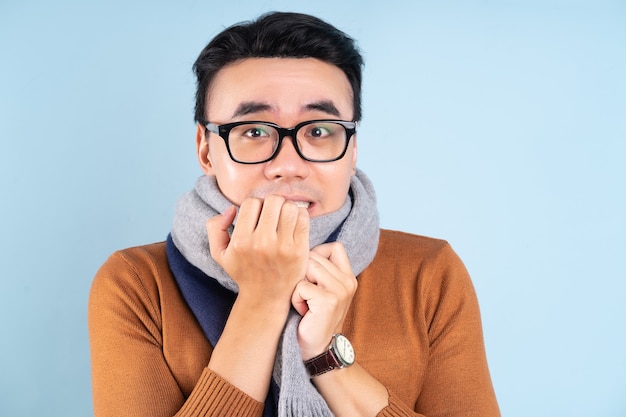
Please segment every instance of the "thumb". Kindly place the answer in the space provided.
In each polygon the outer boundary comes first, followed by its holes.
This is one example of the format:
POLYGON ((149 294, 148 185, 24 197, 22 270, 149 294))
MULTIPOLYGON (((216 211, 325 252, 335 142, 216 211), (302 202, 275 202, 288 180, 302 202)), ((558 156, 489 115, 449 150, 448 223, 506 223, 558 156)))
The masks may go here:
POLYGON ((206 227, 209 243, 210 252, 212 257, 217 260, 228 246, 230 239, 228 232, 228 229, 233 222, 236 214, 236 207, 233 205, 224 211, 224 213, 217 215, 207 220, 206 227))

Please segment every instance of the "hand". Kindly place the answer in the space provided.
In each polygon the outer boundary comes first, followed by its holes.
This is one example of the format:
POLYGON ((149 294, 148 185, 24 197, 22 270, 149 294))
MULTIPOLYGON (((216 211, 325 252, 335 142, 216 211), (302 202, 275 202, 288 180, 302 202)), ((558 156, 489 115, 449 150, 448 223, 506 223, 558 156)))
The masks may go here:
POLYGON ((321 353, 326 350, 334 333, 340 333, 347 313, 357 288, 357 281, 352 271, 345 249, 341 243, 335 242, 314 247, 310 254, 305 280, 299 282, 292 296, 292 306, 303 316, 298 329, 298 338, 302 354, 303 360, 307 360, 321 353))
POLYGON ((231 238, 227 231, 234 219, 236 212, 234 205, 223 214, 207 220, 207 229, 211 255, 216 262, 221 265, 239 286, 239 296, 247 296, 260 302, 283 302, 288 310, 290 297, 297 282, 304 278, 309 258, 309 232, 310 220, 307 210, 285 200, 282 196, 270 195, 264 200, 253 198, 246 199, 241 205, 237 222, 231 238))

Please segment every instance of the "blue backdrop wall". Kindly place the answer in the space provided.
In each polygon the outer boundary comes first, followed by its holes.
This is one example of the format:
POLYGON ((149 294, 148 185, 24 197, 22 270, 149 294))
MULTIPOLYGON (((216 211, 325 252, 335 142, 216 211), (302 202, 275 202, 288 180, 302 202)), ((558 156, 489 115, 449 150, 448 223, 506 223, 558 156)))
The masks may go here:
POLYGON ((472 273, 481 305, 490 368, 504 416, 626 416, 626 117, 626 1, 614 0, 328 1, 71 1, 1 0, 0 13, 0 415, 13 417, 41 415, 79 416, 92 415, 86 307, 91 280, 99 265, 116 249, 164 239, 169 229, 175 201, 201 175, 194 156, 192 63, 205 43, 222 28, 271 9, 315 13, 354 36, 365 54, 364 119, 359 134, 359 165, 377 185, 382 226, 448 239, 472 273))

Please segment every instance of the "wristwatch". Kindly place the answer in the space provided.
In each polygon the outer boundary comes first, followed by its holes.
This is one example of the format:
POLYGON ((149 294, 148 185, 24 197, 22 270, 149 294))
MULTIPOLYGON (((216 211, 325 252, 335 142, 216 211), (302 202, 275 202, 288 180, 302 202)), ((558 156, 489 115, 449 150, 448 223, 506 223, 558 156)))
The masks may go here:
POLYGON ((311 378, 335 369, 351 366, 354 362, 355 358, 355 352, 349 340, 343 334, 334 334, 329 347, 325 352, 315 357, 305 361, 305 366, 311 378))

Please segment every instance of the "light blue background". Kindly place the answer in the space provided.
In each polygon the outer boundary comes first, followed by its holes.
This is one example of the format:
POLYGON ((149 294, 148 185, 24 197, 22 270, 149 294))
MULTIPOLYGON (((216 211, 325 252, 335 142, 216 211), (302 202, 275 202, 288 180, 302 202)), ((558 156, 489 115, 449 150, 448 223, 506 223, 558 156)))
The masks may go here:
POLYGON ((164 239, 170 226, 174 203, 200 173, 194 154, 192 63, 205 43, 224 27, 272 9, 300 11, 319 15, 357 38, 365 56, 364 119, 359 134, 359 165, 377 185, 382 226, 449 239, 471 272, 481 302, 487 351, 495 387, 504 416, 626 416, 626 166, 626 2, 617 0, 561 1, 292 1, 16 1, 0 1, 0 416, 81 416, 92 415, 86 307, 91 278, 113 250, 164 239))

